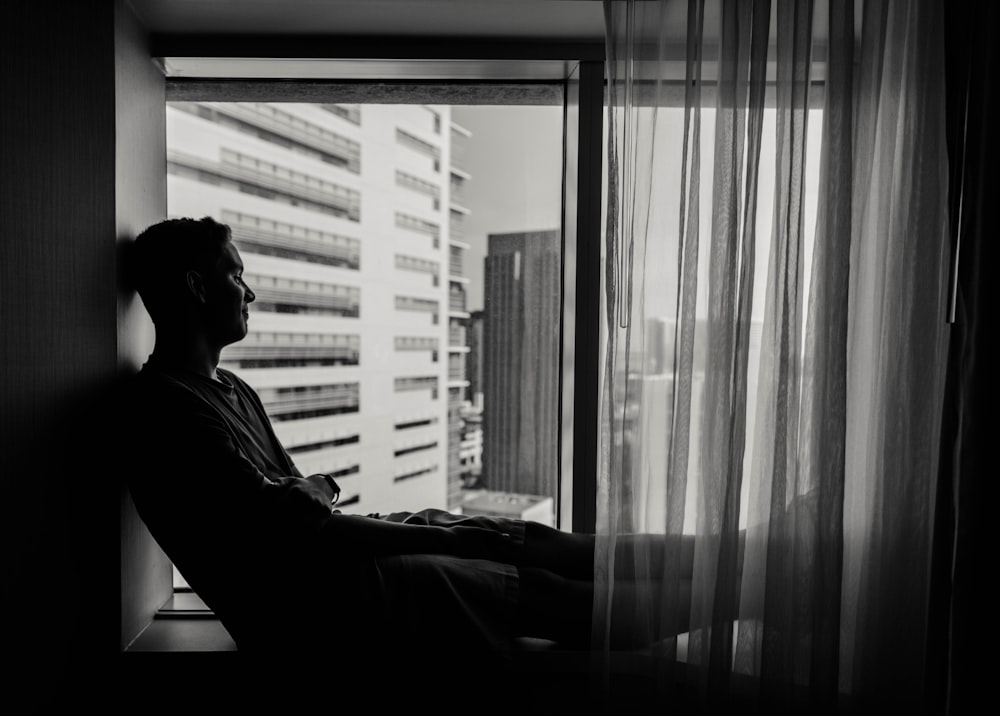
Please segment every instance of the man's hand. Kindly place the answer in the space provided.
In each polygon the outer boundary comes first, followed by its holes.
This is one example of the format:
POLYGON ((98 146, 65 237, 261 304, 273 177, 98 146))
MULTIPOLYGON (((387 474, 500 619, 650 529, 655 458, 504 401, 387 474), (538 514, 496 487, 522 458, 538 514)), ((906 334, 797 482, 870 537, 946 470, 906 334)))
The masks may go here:
POLYGON ((327 474, 320 473, 310 475, 304 479, 312 485, 317 486, 327 498, 327 504, 331 506, 339 499, 339 488, 334 487, 335 484, 327 474))

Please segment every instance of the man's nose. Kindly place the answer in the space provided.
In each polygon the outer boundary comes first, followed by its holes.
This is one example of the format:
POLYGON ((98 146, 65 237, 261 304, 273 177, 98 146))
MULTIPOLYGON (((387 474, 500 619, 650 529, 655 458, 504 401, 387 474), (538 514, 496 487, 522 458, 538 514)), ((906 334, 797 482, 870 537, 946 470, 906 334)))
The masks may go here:
POLYGON ((250 303, 255 300, 256 296, 252 289, 247 285, 245 292, 245 299, 246 303, 250 303))

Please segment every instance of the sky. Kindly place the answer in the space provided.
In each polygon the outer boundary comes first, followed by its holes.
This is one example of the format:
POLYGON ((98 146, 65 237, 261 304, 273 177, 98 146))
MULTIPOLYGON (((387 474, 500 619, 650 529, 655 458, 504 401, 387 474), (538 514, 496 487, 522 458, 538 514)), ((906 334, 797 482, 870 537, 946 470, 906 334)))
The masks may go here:
POLYGON ((460 164, 472 176, 463 189, 462 202, 472 213, 464 219, 465 241, 473 247, 466 254, 465 273, 470 279, 467 307, 471 311, 482 309, 483 267, 489 233, 498 233, 558 229, 561 225, 562 179, 562 106, 481 106, 454 106, 452 120, 473 134, 468 140, 460 164))

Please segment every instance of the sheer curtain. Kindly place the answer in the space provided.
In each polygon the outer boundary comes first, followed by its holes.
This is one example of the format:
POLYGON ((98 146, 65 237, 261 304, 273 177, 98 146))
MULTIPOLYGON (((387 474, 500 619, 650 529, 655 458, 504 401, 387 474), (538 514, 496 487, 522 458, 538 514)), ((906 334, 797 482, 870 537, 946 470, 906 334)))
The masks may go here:
POLYGON ((607 0, 605 6, 608 71, 608 185, 603 314, 594 657, 600 684, 639 674, 665 705, 686 700, 706 707, 732 704, 826 709, 922 703, 934 501, 948 334, 945 303, 948 272, 947 159, 945 147, 942 6, 940 2, 697 0, 607 0))

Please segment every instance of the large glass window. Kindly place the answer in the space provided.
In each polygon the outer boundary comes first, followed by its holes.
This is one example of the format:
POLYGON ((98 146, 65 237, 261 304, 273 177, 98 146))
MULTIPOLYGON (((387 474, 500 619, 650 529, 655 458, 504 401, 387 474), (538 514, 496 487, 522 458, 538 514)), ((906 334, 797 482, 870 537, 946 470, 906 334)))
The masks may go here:
POLYGON ((221 362, 249 382, 261 395, 277 433, 303 474, 326 472, 338 475, 342 511, 361 514, 433 507, 459 512, 523 517, 557 525, 560 481, 563 235, 564 108, 558 91, 553 102, 521 105, 274 103, 172 101, 167 104, 168 208, 170 216, 211 216, 230 225, 245 265, 245 278, 256 294, 246 339, 223 350, 221 362))

